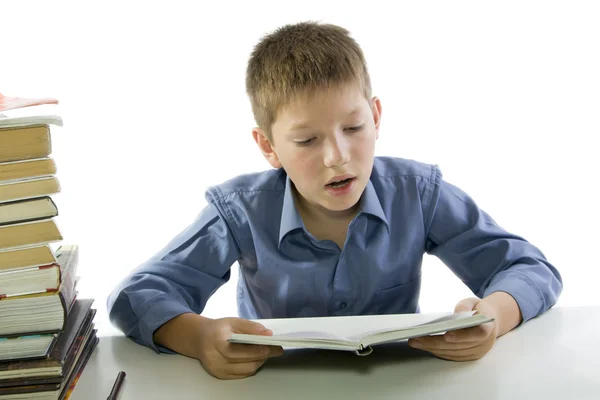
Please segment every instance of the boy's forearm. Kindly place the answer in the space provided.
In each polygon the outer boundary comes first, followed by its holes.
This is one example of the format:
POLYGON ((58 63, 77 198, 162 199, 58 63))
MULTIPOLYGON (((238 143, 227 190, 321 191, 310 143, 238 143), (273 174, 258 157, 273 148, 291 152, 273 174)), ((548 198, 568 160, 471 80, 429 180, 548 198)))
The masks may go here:
POLYGON ((522 315, 517 302, 511 295, 505 292, 498 291, 493 293, 481 300, 488 305, 494 310, 495 314, 496 323, 498 327, 497 336, 498 338, 508 332, 520 324, 522 320, 522 315))
POLYGON ((169 349, 183 355, 194 358, 198 358, 197 350, 199 337, 203 324, 210 320, 210 319, 194 313, 184 313, 172 319, 164 324, 154 332, 153 339, 155 344, 169 349))

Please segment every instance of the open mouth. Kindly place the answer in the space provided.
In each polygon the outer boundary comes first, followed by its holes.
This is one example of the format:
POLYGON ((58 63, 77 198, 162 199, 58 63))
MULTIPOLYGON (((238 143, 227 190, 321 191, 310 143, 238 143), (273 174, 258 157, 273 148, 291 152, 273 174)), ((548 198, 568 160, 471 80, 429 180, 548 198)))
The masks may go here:
POLYGON ((347 179, 331 183, 326 185, 326 186, 334 188, 339 188, 344 186, 351 182, 351 181, 355 179, 356 178, 349 178, 347 179))

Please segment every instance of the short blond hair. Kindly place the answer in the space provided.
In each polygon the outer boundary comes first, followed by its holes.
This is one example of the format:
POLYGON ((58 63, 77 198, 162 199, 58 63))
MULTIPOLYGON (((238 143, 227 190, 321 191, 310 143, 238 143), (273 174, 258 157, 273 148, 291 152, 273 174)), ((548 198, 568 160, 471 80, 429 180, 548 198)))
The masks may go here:
POLYGON ((254 48, 249 60, 246 73, 246 91, 249 98, 256 123, 265 133, 268 139, 273 142, 271 127, 280 108, 290 103, 293 97, 301 93, 310 93, 318 89, 326 89, 345 84, 356 84, 363 92, 368 100, 371 96, 371 83, 364 55, 358 43, 349 35, 349 31, 339 26, 309 21, 286 25, 263 37, 254 48))

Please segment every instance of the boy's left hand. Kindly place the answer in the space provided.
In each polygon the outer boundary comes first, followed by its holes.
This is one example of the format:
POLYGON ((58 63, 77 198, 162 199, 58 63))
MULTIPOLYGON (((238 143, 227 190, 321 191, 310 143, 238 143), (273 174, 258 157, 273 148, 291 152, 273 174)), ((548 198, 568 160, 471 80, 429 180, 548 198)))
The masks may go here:
MULTIPOLYGON (((427 351, 438 357, 449 360, 456 361, 467 361, 479 359, 492 349, 498 335, 498 324, 496 320, 476 327, 468 328, 447 332, 443 335, 418 337, 420 338, 409 339, 408 344, 412 347, 427 351)), ((496 318, 495 311, 492 306, 478 298, 469 298, 459 302, 456 306, 454 313, 475 310, 480 314, 496 318)))

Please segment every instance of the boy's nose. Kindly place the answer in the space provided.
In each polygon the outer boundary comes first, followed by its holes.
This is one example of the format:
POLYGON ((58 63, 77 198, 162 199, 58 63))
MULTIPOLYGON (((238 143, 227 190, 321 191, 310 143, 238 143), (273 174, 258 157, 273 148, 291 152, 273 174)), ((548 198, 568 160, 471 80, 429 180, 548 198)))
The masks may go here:
POLYGON ((325 147, 324 156, 324 163, 326 167, 330 168, 343 165, 347 163, 350 158, 350 154, 349 149, 346 142, 342 139, 331 139, 325 147))

